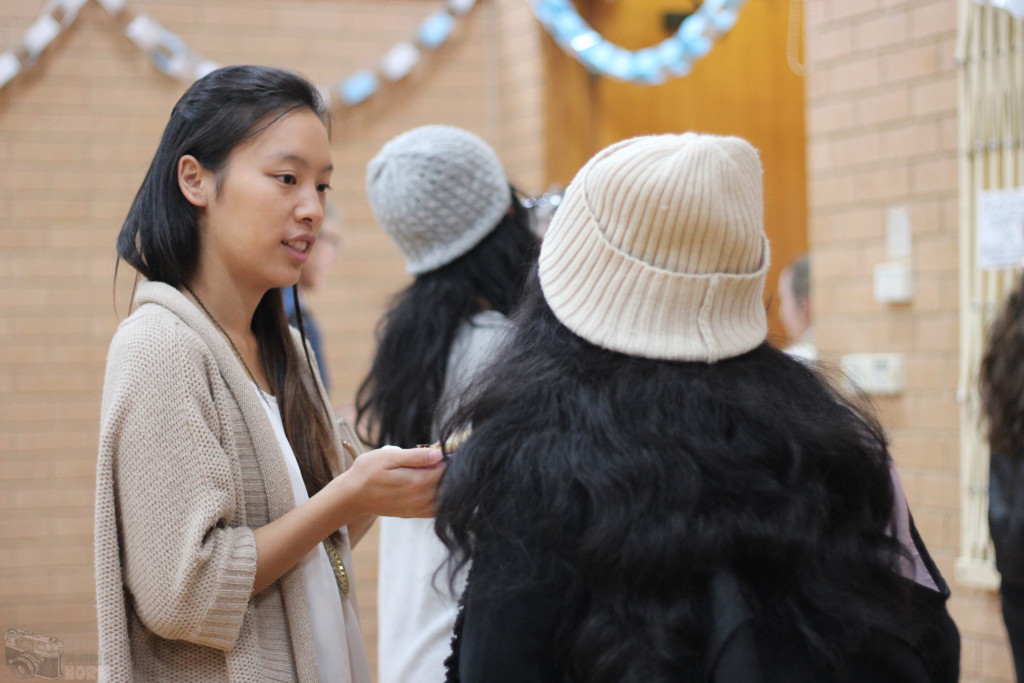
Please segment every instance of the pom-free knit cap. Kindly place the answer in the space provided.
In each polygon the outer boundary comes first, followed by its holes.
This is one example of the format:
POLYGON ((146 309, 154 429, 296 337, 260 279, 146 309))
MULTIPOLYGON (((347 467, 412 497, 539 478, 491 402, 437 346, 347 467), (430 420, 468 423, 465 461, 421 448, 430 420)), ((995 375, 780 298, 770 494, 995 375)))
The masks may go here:
POLYGON ((367 192, 372 210, 378 222, 405 257, 407 272, 414 275, 430 271, 449 263, 469 251, 494 229, 511 203, 510 187, 502 165, 493 149, 477 136, 459 128, 441 125, 427 125, 408 131, 387 142, 367 166, 367 192))
POLYGON ((595 155, 573 179, 540 247, 539 274, 543 295, 558 319, 576 334, 601 347, 632 355, 656 359, 713 362, 742 354, 761 344, 767 336, 767 321, 762 297, 770 250, 763 229, 762 169, 756 149, 741 138, 688 134, 639 137, 616 143, 595 155))

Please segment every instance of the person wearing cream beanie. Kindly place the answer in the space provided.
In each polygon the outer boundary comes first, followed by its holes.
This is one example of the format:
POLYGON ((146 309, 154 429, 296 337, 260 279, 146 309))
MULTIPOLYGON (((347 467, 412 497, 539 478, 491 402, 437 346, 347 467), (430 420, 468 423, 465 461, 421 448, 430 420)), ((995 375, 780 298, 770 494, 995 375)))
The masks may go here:
POLYGON ((449 550, 448 574, 471 567, 448 663, 448 681, 475 682, 845 681, 858 682, 956 681, 959 667, 959 636, 945 606, 949 590, 916 533, 880 428, 871 417, 845 402, 814 371, 767 344, 763 292, 770 251, 763 229, 762 172, 757 150, 740 138, 689 134, 638 137, 612 145, 592 158, 573 179, 542 243, 539 261, 502 352, 486 378, 442 428, 442 438, 473 428, 449 460, 439 489, 436 530, 449 550))

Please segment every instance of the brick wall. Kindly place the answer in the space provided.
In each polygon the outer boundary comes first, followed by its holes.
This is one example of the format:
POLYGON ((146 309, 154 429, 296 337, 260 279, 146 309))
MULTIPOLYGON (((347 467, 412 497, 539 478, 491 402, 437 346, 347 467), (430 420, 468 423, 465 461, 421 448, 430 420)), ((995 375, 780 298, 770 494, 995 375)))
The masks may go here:
POLYGON ((824 356, 832 361, 849 352, 900 352, 906 358, 906 390, 897 397, 877 400, 877 409, 888 432, 918 528, 954 590, 951 609, 963 637, 962 665, 963 681, 1013 681, 1012 668, 996 594, 956 585, 953 566, 959 547, 959 414, 955 396, 958 367, 957 85, 954 53, 957 25, 957 3, 951 0, 807 0, 806 9, 807 114, 810 240, 814 261, 813 277, 817 341, 824 356), (899 307, 875 302, 872 279, 874 265, 887 260, 885 245, 886 211, 894 206, 908 207, 912 229, 913 302, 899 307))
MULTIPOLYGON (((21 628, 60 639, 80 663, 96 653, 92 556, 92 509, 99 408, 106 350, 117 323, 125 315, 130 279, 123 268, 114 297, 114 238, 156 146, 170 109, 186 86, 159 73, 99 5, 91 1, 33 69, 0 91, 0 338, 0 604, 0 629, 21 628)), ((403 82, 387 88, 357 109, 334 111, 332 199, 346 216, 341 256, 330 281, 308 301, 321 320, 334 377, 333 401, 345 406, 369 363, 373 326, 387 297, 407 282, 399 255, 373 223, 363 190, 365 162, 391 137, 418 124, 445 123, 470 129, 491 142, 506 159, 511 178, 530 193, 543 190, 538 28, 521 0, 484 0, 457 28, 449 44, 432 54, 403 82)), ((153 0, 129 1, 129 10, 148 13, 206 57, 220 63, 264 63, 295 69, 326 85, 361 68, 372 67, 389 47, 412 36, 419 22, 443 3, 420 0, 153 0)), ((6 0, 0 4, 0 51, 15 47, 45 5, 44 0, 6 0)), ((375 641, 375 539, 370 536, 356 552, 364 625, 371 651, 375 641)), ((0 665, 0 681, 14 678, 0 665)))

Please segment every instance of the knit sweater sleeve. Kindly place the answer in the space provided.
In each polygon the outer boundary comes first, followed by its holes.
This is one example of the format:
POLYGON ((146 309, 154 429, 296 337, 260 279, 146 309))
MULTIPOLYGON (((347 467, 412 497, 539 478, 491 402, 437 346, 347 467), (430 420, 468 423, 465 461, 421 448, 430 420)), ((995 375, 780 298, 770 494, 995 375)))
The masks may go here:
POLYGON ((146 627, 161 638, 183 640, 224 650, 232 649, 243 623, 255 577, 256 549, 253 531, 242 524, 238 466, 224 445, 230 434, 217 407, 230 401, 214 361, 204 344, 187 326, 167 315, 135 315, 121 326, 111 345, 104 390, 100 448, 111 449, 123 581, 131 600, 129 604, 146 627))

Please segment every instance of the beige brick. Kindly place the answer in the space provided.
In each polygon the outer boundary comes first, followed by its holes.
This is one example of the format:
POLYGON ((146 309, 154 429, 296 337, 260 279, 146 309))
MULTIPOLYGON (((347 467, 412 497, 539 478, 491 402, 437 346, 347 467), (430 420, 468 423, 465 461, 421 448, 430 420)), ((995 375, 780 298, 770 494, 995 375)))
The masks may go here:
MULTIPOLYGON (((959 419, 959 406, 956 402, 954 392, 950 391, 944 395, 940 392, 930 392, 921 395, 909 396, 905 399, 910 422, 922 428, 941 430, 948 429, 955 429, 959 419)), ((954 505, 955 501, 951 496, 943 498, 925 498, 930 501, 945 504, 954 505)))
POLYGON ((910 169, 911 175, 911 190, 916 196, 925 195, 955 193, 958 186, 958 169, 957 160, 953 155, 940 158, 912 162, 910 169))
POLYGON ((830 237, 839 241, 846 241, 841 239, 842 235, 851 240, 877 239, 884 236, 885 220, 884 209, 880 207, 866 207, 860 206, 844 208, 831 214, 831 227, 833 232, 830 237))
POLYGON ((808 179, 808 196, 814 198, 827 198, 831 203, 844 204, 854 201, 857 197, 857 191, 853 179, 845 175, 830 175, 820 174, 808 179))
POLYGON ((932 38, 952 41, 955 37, 957 22, 957 3, 946 2, 945 0, 931 0, 921 3, 911 9, 908 22, 910 39, 925 38, 932 38))
POLYGON ((838 169, 846 167, 855 166, 877 162, 882 152, 882 138, 879 132, 874 130, 858 131, 849 134, 835 135, 830 142, 832 166, 838 169))
POLYGON ((874 94, 868 94, 859 98, 855 104, 856 114, 856 122, 862 126, 870 126, 907 119, 910 113, 910 94, 903 87, 874 94))
POLYGON ((948 437, 932 433, 922 432, 916 429, 911 429, 891 434, 892 442, 892 454, 894 459, 901 468, 915 469, 942 470, 948 471, 952 470, 958 456, 956 445, 948 437))
POLYGON ((804 5, 804 12, 805 26, 814 28, 811 30, 820 30, 820 26, 831 19, 832 0, 805 0, 804 5))
MULTIPOLYGON (((815 305, 834 314, 858 314, 869 313, 877 311, 879 306, 874 299, 871 283, 864 280, 858 281, 854 280, 850 283, 840 285, 836 284, 817 290, 814 296, 815 305)), ((819 263, 815 260, 816 269, 819 263)))
POLYGON ((914 345, 916 349, 924 351, 956 351, 959 345, 959 331, 957 317, 954 313, 946 315, 921 317, 916 321, 914 345))
POLYGON ((904 122, 898 122, 880 132, 881 142, 881 157, 888 160, 904 160, 929 155, 933 155, 941 149, 941 134, 939 122, 933 121, 912 119, 904 122))
POLYGON ((934 201, 925 200, 921 201, 915 201, 909 205, 914 240, 921 240, 925 236, 937 233, 948 233, 944 228, 944 219, 942 201, 934 201))
POLYGON ((957 101, 956 79, 950 74, 933 81, 928 81, 912 87, 911 94, 911 113, 915 116, 926 116, 932 114, 946 114, 956 111, 957 101))
MULTIPOLYGON (((998 594, 979 591, 968 592, 965 588, 960 591, 954 591, 954 596, 949 603, 949 610, 963 635, 976 637, 981 640, 990 639, 1001 639, 1005 637, 1005 629, 1001 618, 998 594)), ((981 668, 981 657, 976 664, 981 668)))
POLYGON ((883 64, 883 80, 887 83, 897 83, 931 77, 936 75, 943 71, 946 65, 942 60, 943 55, 940 46, 930 43, 921 45, 907 47, 897 52, 887 54, 882 58, 883 64))
POLYGON ((810 102, 816 102, 831 95, 833 91, 835 78, 833 74, 834 67, 824 64, 820 64, 812 68, 807 68, 805 78, 805 97, 810 102))
POLYGON ((807 170, 809 175, 813 175, 817 172, 826 171, 832 166, 832 157, 831 144, 826 140, 820 139, 814 142, 808 142, 807 147, 807 170))
POLYGON ((908 30, 908 18, 906 10, 896 9, 888 9, 857 24, 854 33, 854 45, 857 52, 867 53, 890 46, 903 44, 907 40, 908 30))
POLYGON ((806 53, 808 61, 818 64, 823 64, 835 59, 847 56, 853 52, 853 29, 849 24, 830 27, 826 30, 817 31, 809 35, 806 53))
POLYGON ((862 275, 865 270, 861 250, 856 247, 829 244, 813 251, 813 278, 816 285, 833 280, 846 280, 862 275))
POLYGON ((849 20, 853 18, 871 14, 875 12, 879 6, 878 0, 829 0, 829 4, 831 8, 829 19, 833 21, 842 21, 849 20))
POLYGON ((847 101, 833 101, 817 104, 812 101, 807 110, 806 124, 808 133, 811 139, 820 134, 832 132, 849 128, 854 125, 855 115, 854 105, 847 101))
POLYGON ((838 354, 853 352, 887 352, 903 350, 911 344, 914 321, 909 315, 869 316, 836 316, 820 311, 817 317, 819 322, 816 326, 816 340, 819 346, 824 352, 838 354))
POLYGON ((949 152, 955 152, 959 150, 959 121, 956 116, 948 115, 943 115, 940 120, 940 132, 941 150, 949 152))
POLYGON ((909 187, 909 175, 908 170, 897 165, 893 165, 876 170, 853 174, 857 199, 861 201, 867 201, 885 199, 895 199, 906 195, 909 187))
POLYGON ((1001 638, 996 642, 986 641, 981 643, 981 674, 987 678, 1008 681, 1012 681, 1015 675, 1012 656, 1006 641, 1001 638))
MULTIPOLYGON (((959 241, 956 235, 945 234, 933 237, 929 235, 916 240, 913 247, 914 255, 914 268, 922 273, 952 273, 958 268, 959 252, 959 241)), ((954 284, 955 280, 950 278, 949 283, 954 284)), ((947 303, 954 303, 951 298, 947 303)))
POLYGON ((956 301, 959 295, 957 282, 951 278, 938 278, 930 276, 922 271, 917 271, 913 286, 913 308, 920 313, 938 313, 948 310, 952 302, 956 301))
MULTIPOLYGON (((981 657, 982 641, 975 637, 961 634, 961 679, 962 683, 966 683, 969 681, 973 683, 989 683, 984 679, 979 678, 981 667, 981 657)), ((956 601, 956 590, 950 602, 950 604, 956 601)))
POLYGON ((832 86, 830 94, 839 96, 876 87, 882 82, 882 61, 878 56, 872 55, 866 56, 858 56, 854 61, 845 61, 832 67, 830 77, 832 86))

